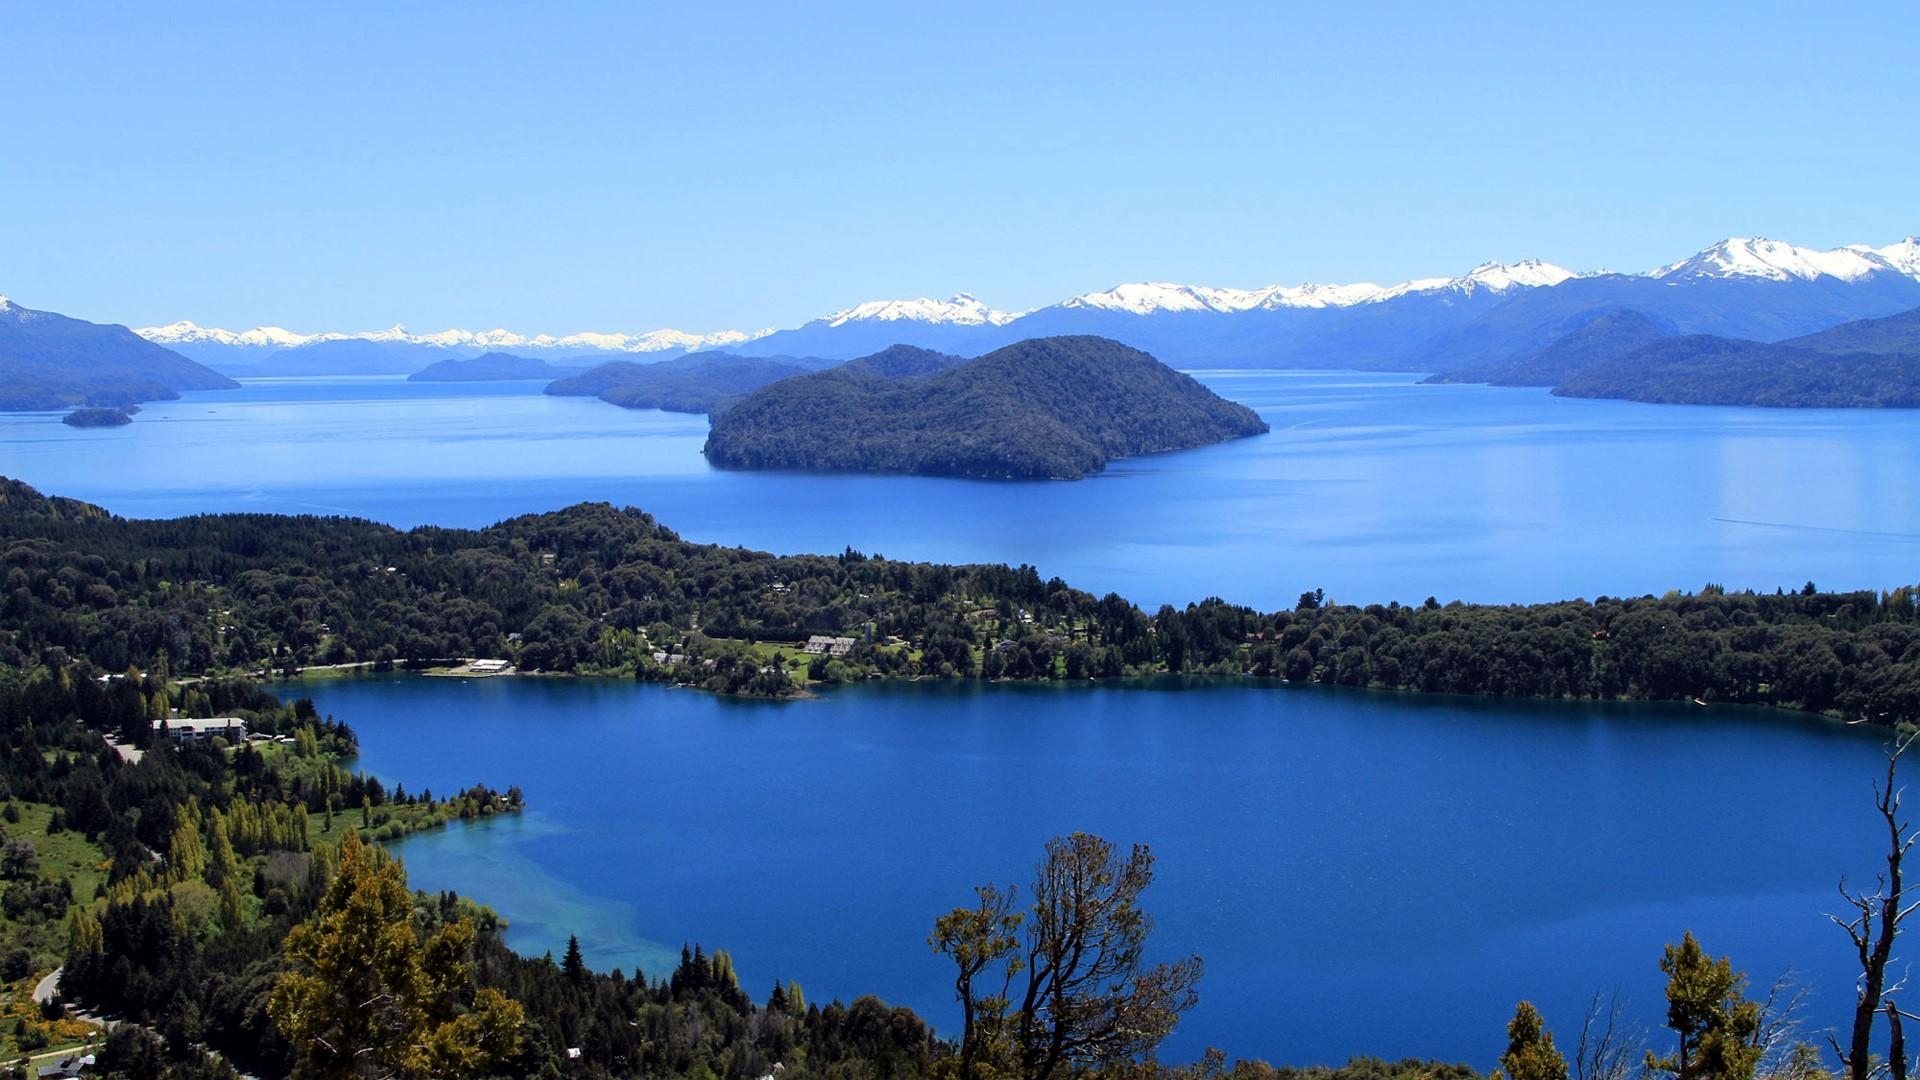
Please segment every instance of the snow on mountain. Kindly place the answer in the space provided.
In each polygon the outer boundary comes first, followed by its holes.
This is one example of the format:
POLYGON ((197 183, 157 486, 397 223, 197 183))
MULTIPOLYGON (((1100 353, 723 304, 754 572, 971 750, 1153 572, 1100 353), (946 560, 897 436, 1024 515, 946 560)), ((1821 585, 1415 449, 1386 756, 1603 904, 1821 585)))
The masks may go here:
POLYGON ((690 350, 738 344, 764 335, 727 331, 702 336, 669 329, 637 334, 585 332, 563 336, 522 334, 502 329, 475 331, 453 329, 421 335, 409 333, 402 324, 372 332, 300 334, 280 327, 266 326, 238 332, 215 328, 205 328, 187 320, 134 331, 143 337, 162 346, 210 344, 240 348, 288 349, 324 342, 358 340, 389 344, 420 345, 443 348, 479 348, 576 349, 641 353, 677 349, 690 350))
POLYGON ((1875 249, 1856 246, 1852 250, 1870 251, 1882 258, 1899 271, 1920 280, 1920 237, 1911 236, 1893 245, 1875 249))
POLYGON ((1681 261, 1647 272, 1649 277, 1673 282, 1706 278, 1757 278, 1782 282, 1830 277, 1851 282, 1888 270, 1910 274, 1914 271, 1899 269, 1883 252, 1862 246, 1845 247, 1822 251, 1763 238, 1729 238, 1681 261))
POLYGON ((1165 283, 1127 283, 1102 292, 1086 294, 1063 301, 1058 307, 1101 310, 1144 315, 1162 312, 1196 312, 1234 313, 1259 309, 1351 307, 1412 294, 1452 290, 1470 293, 1482 289, 1498 293, 1511 289, 1551 286, 1576 276, 1573 272, 1535 259, 1513 264, 1485 263, 1461 277, 1417 279, 1386 288, 1372 284, 1273 286, 1257 289, 1216 288, 1165 283))
POLYGON ((891 322, 904 321, 961 326, 1006 325, 1020 314, 995 310, 969 294, 961 293, 946 301, 923 298, 908 300, 871 301, 830 314, 822 319, 829 327, 838 327, 855 322, 891 322))

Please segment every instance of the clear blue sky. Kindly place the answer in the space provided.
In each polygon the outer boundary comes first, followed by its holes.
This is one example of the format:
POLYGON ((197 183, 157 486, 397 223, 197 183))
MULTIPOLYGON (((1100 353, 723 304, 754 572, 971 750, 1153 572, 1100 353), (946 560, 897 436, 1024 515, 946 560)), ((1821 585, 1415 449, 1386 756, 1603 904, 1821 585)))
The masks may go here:
POLYGON ((0 5, 0 294, 100 321, 326 329, 492 327, 548 332, 784 326, 863 299, 974 292, 999 307, 1024 308, 1131 279, 1233 285, 1410 278, 1459 272, 1484 259, 1544 258, 1576 268, 1646 269, 1728 235, 1764 235, 1814 246, 1893 241, 1920 230, 1920 4, 1662 3, 1643 4, 685 4, 0 5))

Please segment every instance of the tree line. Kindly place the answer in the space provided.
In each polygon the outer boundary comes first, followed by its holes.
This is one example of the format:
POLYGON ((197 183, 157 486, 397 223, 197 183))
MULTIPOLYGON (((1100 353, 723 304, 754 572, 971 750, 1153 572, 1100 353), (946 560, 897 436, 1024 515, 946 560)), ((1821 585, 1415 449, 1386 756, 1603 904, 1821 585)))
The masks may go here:
POLYGON ((421 664, 452 657, 496 657, 543 671, 620 673, 766 697, 796 694, 806 682, 874 678, 1088 679, 1192 672, 1423 692, 1562 698, 1717 701, 1790 707, 1886 724, 1920 715, 1920 594, 1913 587, 1837 593, 1806 587, 1765 593, 1723 590, 1523 605, 1341 604, 1307 592, 1292 609, 1268 612, 1214 598, 1149 613, 1113 593, 1100 598, 1027 566, 914 564, 848 550, 833 556, 786 556, 684 541, 643 512, 595 503, 513 519, 483 530, 395 529, 350 518, 223 515, 137 522, 0 481, 1 663, 28 668, 54 648, 106 670, 260 673, 327 663, 421 664), (793 664, 810 635, 853 637, 848 655, 793 664))

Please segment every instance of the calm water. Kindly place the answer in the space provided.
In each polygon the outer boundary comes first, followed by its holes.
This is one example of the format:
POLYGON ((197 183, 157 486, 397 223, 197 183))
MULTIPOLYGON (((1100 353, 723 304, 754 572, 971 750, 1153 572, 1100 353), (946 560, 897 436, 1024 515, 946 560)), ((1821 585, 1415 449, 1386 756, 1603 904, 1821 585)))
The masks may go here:
POLYGON ((1908 411, 1804 411, 1659 406, 1557 399, 1537 390, 1418 385, 1404 374, 1202 373, 1213 388, 1258 410, 1275 428, 1271 435, 1198 450, 1120 462, 1087 481, 1014 484, 907 477, 729 473, 709 469, 701 455, 705 417, 616 409, 592 399, 545 398, 534 384, 432 385, 389 379, 256 381, 244 389, 152 405, 128 428, 74 431, 50 415, 0 414, 0 472, 137 517, 226 510, 346 513, 402 524, 483 525, 511 515, 594 499, 639 506, 691 538, 785 552, 869 551, 927 560, 1027 562, 1094 592, 1113 590, 1150 606, 1217 595, 1271 609, 1319 586, 1340 600, 1415 602, 1427 596, 1503 602, 1730 586, 1888 587, 1914 581, 1920 556, 1920 414, 1908 411))
MULTIPOLYGON (((1659 947, 1690 927, 1763 982, 1791 967, 1815 984, 1818 1023, 1835 1023, 1851 992, 1840 935, 1823 918, 1839 875, 1871 873, 1873 740, 1756 712, 1480 703, 1225 685, 1181 690, 912 686, 855 688, 802 704, 745 703, 622 683, 387 679, 316 684, 321 705, 362 730, 366 765, 418 788, 520 783, 534 806, 525 817, 408 841, 403 848, 417 884, 478 895, 510 914, 516 946, 538 953, 578 933, 593 963, 664 974, 683 940, 730 948, 755 995, 777 978, 799 978, 814 999, 873 992, 951 1024, 946 971, 923 945, 932 920, 984 880, 1025 880, 1045 838, 1078 828, 1155 845, 1161 873, 1150 897, 1161 947, 1207 957, 1203 1002, 1170 1049, 1189 1058, 1207 1044, 1290 1062, 1335 1061, 1357 1052, 1434 1055, 1492 1066, 1516 998, 1533 997, 1570 1042, 1589 994, 1621 988, 1657 1024, 1659 947)), ((1030 562, 1077 585, 1154 605, 1217 595, 1272 608, 1316 586, 1343 600, 1528 600, 1727 585, 1881 587, 1914 581, 1920 547, 1920 414, 1687 408, 1554 399, 1541 391, 1416 385, 1408 376, 1288 372, 1204 374, 1214 388, 1261 411, 1272 435, 1126 462, 1081 483, 1002 484, 921 478, 715 472, 700 457, 705 419, 540 396, 537 384, 438 386, 387 379, 273 380, 149 408, 128 428, 76 432, 47 415, 0 414, 0 472, 137 517, 234 510, 356 514, 394 523, 472 525, 588 499, 642 506, 690 538, 788 552, 857 549, 925 560, 1030 562)))
POLYGON ((401 677, 313 684, 319 705, 361 731, 364 767, 419 785, 522 784, 533 808, 522 818, 410 839, 400 847, 416 885, 483 896, 511 917, 516 948, 558 953, 576 932, 591 963, 664 974, 685 940, 731 948, 748 989, 761 996, 776 977, 800 979, 812 1001, 872 992, 952 1026, 949 973, 923 943, 933 920, 985 880, 1026 881, 1046 837, 1077 829, 1152 845, 1160 860, 1148 901, 1162 955, 1194 950, 1208 961, 1201 1002, 1168 1050, 1187 1059, 1209 1044, 1278 1061, 1337 1061, 1352 1053, 1436 1055, 1492 1067, 1516 999, 1533 998, 1570 1042, 1589 994, 1620 988, 1652 1027, 1662 1014, 1659 949, 1689 928, 1763 983, 1790 967, 1814 986, 1817 1024, 1838 1023, 1851 992, 1844 938, 1821 915, 1835 908, 1834 881, 1873 869, 1875 741, 1858 733, 1755 711, 1445 701, 1234 683, 1175 690, 911 684, 859 687, 801 703, 749 703, 631 683, 500 679, 472 682, 401 677))

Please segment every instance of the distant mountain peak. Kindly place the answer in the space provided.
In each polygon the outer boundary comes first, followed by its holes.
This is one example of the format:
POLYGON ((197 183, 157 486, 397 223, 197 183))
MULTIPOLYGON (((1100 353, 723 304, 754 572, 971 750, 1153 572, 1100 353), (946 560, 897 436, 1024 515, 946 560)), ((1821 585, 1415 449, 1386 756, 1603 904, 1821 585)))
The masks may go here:
POLYGON ((1666 281, 1683 281, 1707 278, 1751 278, 1776 281, 1811 280, 1826 277, 1851 282, 1885 271, 1914 275, 1914 271, 1901 268, 1882 251, 1862 246, 1842 247, 1824 251, 1760 237, 1731 237, 1713 245, 1684 260, 1650 271, 1647 276, 1666 281))
POLYGON ((427 334, 411 334, 400 322, 385 330, 351 333, 334 332, 302 334, 275 326, 263 326, 240 332, 204 327, 186 320, 134 332, 159 345, 212 344, 239 348, 286 349, 326 342, 357 340, 376 343, 418 345, 445 348, 483 348, 586 349, 604 351, 644 353, 677 349, 689 350, 738 344, 765 335, 771 331, 749 334, 736 331, 699 335, 668 328, 639 334, 586 332, 560 336, 544 334, 526 335, 500 328, 483 331, 453 329, 427 334))
POLYGON ((1021 314, 993 309, 972 295, 962 292, 945 301, 928 298, 870 301, 827 315, 821 321, 834 328, 855 322, 889 322, 906 321, 923 323, 971 326, 989 325, 998 326, 1011 322, 1021 314))
POLYGON ((1057 305, 1063 308, 1094 309, 1143 315, 1164 312, 1210 312, 1228 314, 1260 309, 1349 307, 1413 294, 1452 289, 1470 293, 1484 288, 1499 293, 1516 287, 1531 288, 1555 285, 1576 276, 1572 271, 1535 259, 1514 263, 1486 262, 1459 277, 1414 279, 1385 289, 1373 283, 1277 285, 1254 289, 1221 288, 1161 282, 1125 283, 1101 292, 1075 296, 1057 305))

